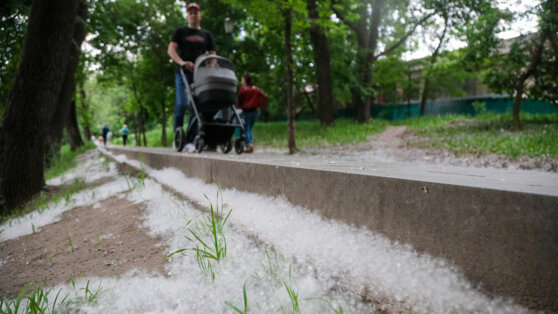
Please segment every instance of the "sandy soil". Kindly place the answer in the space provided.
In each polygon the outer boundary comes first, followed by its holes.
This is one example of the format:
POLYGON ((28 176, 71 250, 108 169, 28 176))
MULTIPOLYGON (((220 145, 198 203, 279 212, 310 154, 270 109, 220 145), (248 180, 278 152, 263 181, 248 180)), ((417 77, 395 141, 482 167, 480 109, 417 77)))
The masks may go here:
POLYGON ((0 270, 2 280, 0 280, 0 297, 15 297, 28 282, 46 280, 46 286, 53 286, 63 283, 71 283, 71 277, 115 277, 136 268, 164 274, 165 251, 161 244, 161 239, 151 237, 145 228, 140 227, 142 219, 142 205, 133 203, 117 194, 96 204, 101 208, 80 207, 64 212, 60 221, 46 226, 35 233, 0 243, 0 260, 5 261, 0 270))

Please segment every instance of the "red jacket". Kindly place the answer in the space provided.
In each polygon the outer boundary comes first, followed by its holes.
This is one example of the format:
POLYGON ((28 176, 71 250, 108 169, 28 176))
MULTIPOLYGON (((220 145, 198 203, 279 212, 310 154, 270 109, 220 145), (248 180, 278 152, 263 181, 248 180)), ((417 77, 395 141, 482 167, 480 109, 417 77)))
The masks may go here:
POLYGON ((246 85, 240 88, 238 98, 240 108, 243 109, 259 108, 264 107, 267 103, 267 95, 260 89, 254 85, 250 86, 246 85))

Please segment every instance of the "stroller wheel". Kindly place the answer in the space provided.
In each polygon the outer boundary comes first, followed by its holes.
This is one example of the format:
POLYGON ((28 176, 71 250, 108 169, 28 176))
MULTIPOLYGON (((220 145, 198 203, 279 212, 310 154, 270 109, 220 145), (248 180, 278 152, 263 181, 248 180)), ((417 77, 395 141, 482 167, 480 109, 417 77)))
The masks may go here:
POLYGON ((181 152, 183 149, 186 143, 185 138, 185 133, 182 127, 178 127, 175 131, 174 142, 174 147, 177 152, 181 152))
POLYGON ((229 140, 224 144, 219 145, 222 153, 227 154, 232 150, 232 144, 231 140, 229 140))
POLYGON ((205 145, 203 137, 200 137, 198 134, 194 140, 194 144, 196 152, 201 153, 203 150, 205 145))
POLYGON ((237 139, 235 142, 235 152, 238 154, 242 154, 242 153, 244 150, 245 145, 244 140, 241 139, 237 139))

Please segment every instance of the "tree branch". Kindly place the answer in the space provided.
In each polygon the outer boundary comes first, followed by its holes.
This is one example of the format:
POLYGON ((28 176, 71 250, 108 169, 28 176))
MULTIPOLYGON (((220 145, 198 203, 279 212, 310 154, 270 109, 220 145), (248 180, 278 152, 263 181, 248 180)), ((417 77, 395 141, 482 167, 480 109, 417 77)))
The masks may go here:
POLYGON ((372 55, 375 51, 377 46, 379 30, 380 21, 383 7, 385 3, 384 0, 379 0, 374 3, 373 7, 372 16, 372 20, 370 28, 369 41, 369 47, 367 47, 371 49, 372 55))
POLYGON ((347 19, 346 18, 342 13, 342 12, 335 7, 336 1, 331 1, 330 7, 331 9, 341 21, 356 32, 358 32, 358 28, 356 24, 355 24, 351 21, 347 19))
POLYGON ((539 40, 538 44, 533 48, 532 53, 532 59, 529 65, 527 70, 520 76, 520 81, 524 81, 532 75, 535 71, 542 61, 542 55, 544 50, 544 46, 546 41, 548 37, 548 30, 540 30, 539 40))
POLYGON ((431 64, 432 64, 435 62, 438 55, 443 44, 443 41, 444 39, 448 28, 449 20, 447 16, 445 16, 444 30, 443 31, 441 35, 438 39, 439 39, 439 43, 437 47, 432 55, 431 64))
POLYGON ((432 12, 424 17, 415 24, 413 25, 412 29, 408 32, 396 43, 379 54, 375 56, 376 59, 383 55, 386 55, 390 53, 396 49, 402 44, 403 44, 410 35, 412 35, 417 27, 422 24, 436 13, 437 12, 432 12))

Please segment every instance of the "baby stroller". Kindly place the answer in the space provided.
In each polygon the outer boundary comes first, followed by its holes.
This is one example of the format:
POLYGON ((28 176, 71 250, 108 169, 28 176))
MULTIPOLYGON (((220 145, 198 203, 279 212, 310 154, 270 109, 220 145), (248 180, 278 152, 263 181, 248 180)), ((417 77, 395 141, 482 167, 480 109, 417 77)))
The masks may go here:
MULTIPOLYGON (((237 100, 237 80, 232 63, 227 59, 221 56, 205 54, 197 57, 194 68, 194 82, 191 86, 185 84, 186 94, 195 119, 188 125, 188 132, 195 131, 190 129, 196 127, 197 134, 194 140, 195 151, 201 153, 206 146, 219 146, 223 153, 229 153, 233 146, 232 138, 236 128, 240 128, 240 137, 234 141, 235 152, 240 155, 244 150, 245 141, 244 124, 234 107, 237 100)), ((181 152, 186 144, 186 133, 182 127, 178 127, 175 131, 174 145, 177 151, 181 152)), ((184 82, 188 82, 181 67, 180 73, 184 82)))

